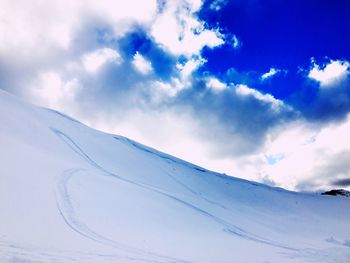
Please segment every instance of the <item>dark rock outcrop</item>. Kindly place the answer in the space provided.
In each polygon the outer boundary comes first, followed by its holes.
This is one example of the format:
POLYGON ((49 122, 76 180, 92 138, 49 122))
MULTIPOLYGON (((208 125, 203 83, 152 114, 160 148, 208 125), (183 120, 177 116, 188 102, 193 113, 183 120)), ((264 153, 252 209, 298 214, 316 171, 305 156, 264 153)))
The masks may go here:
POLYGON ((342 189, 336 189, 332 190, 321 193, 322 195, 326 195, 339 196, 339 195, 342 196, 350 197, 350 191, 349 191, 342 189))

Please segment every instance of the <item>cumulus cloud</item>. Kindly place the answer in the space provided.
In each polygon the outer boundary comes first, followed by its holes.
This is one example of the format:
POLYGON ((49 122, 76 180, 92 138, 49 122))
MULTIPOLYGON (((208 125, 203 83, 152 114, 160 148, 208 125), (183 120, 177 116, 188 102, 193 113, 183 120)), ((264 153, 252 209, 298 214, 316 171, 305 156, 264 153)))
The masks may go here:
POLYGON ((330 122, 339 122, 344 121, 350 109, 350 87, 349 66, 349 62, 338 60, 332 60, 325 58, 327 62, 322 64, 322 66, 318 65, 313 58, 310 70, 301 70, 302 73, 305 73, 305 79, 306 79, 300 92, 295 96, 293 104, 298 108, 309 121, 327 124, 330 122))
POLYGON ((80 70, 77 59, 79 58, 84 66, 85 70, 95 74, 105 65, 109 63, 121 63, 123 57, 127 62, 131 59, 127 51, 127 41, 131 41, 132 45, 130 52, 134 59, 134 65, 139 72, 144 73, 150 71, 150 64, 161 81, 172 79, 174 74, 179 57, 186 56, 189 63, 181 61, 180 65, 186 65, 181 74, 185 75, 192 61, 201 61, 200 50, 205 46, 214 47, 223 43, 221 36, 216 30, 207 29, 202 21, 198 20, 195 14, 201 7, 202 1, 193 0, 167 1, 146 0, 141 3, 137 1, 114 1, 108 0, 83 2, 78 0, 72 1, 58 1, 54 0, 44 1, 33 0, 24 2, 8 1, 2 1, 0 13, 2 18, 0 22, 0 35, 4 36, 0 44, 0 74, 3 80, 1 88, 14 91, 26 97, 26 84, 35 81, 42 72, 51 71, 67 74, 67 66, 74 68, 74 74, 78 74, 80 70), (149 41, 141 46, 136 41, 145 39, 149 41), (177 30, 171 31, 170 24, 177 30), (115 51, 118 46, 120 51, 115 51))
POLYGON ((73 105, 75 104, 75 100, 78 93, 82 88, 77 78, 69 79, 65 80, 56 72, 44 72, 39 75, 37 80, 34 81, 31 90, 31 95, 34 102, 40 105, 44 105, 50 108, 61 110, 69 111, 73 110, 73 105))
POLYGON ((262 94, 256 90, 243 85, 225 85, 228 87, 219 91, 207 85, 211 84, 209 80, 193 79, 193 88, 182 90, 174 100, 177 106, 182 106, 189 110, 197 121, 203 125, 202 129, 198 130, 197 134, 204 139, 211 150, 211 158, 232 158, 254 153, 263 147, 267 135, 272 128, 297 117, 297 113, 292 108, 268 94, 262 94))
POLYGON ((220 91, 224 90, 227 86, 227 85, 216 78, 214 77, 209 77, 207 80, 207 87, 215 91, 220 91))
POLYGON ((284 104, 283 102, 279 100, 274 98, 272 95, 268 94, 263 94, 260 92, 254 89, 250 88, 245 85, 237 85, 236 89, 236 93, 242 96, 250 96, 260 101, 271 105, 271 109, 278 111, 284 108, 288 108, 291 110, 293 109, 285 105, 284 104))
POLYGON ((136 52, 133 58, 133 60, 132 62, 134 66, 140 73, 145 74, 149 74, 153 70, 151 62, 147 61, 139 52, 136 52))
POLYGON ((87 54, 84 54, 82 58, 82 62, 85 69, 90 72, 94 73, 99 70, 100 67, 102 66, 106 63, 111 62, 119 64, 121 61, 121 57, 117 51, 110 48, 101 48, 99 49, 94 51, 87 54))
POLYGON ((67 0, 59 1, 51 0, 45 1, 33 0, 31 1, 1 1, 1 6, 0 15, 2 19, 0 23, 0 33, 3 37, 0 46, 0 52, 20 52, 24 55, 29 55, 30 52, 36 50, 38 54, 48 51, 55 47, 68 49, 78 30, 91 20, 102 21, 107 24, 111 25, 115 34, 121 34, 127 30, 131 23, 150 23, 156 14, 157 8, 157 0, 147 0, 140 2, 136 0, 124 1, 113 1, 109 0, 95 1, 71 1, 67 0))
POLYGON ((349 62, 337 60, 330 60, 329 63, 325 63, 322 69, 313 59, 311 70, 308 73, 308 78, 318 83, 316 88, 312 85, 308 84, 308 92, 312 94, 312 88, 314 91, 314 96, 306 104, 303 110, 306 117, 312 120, 320 122, 339 121, 343 120, 347 115, 350 110, 350 88, 349 62))
POLYGON ((276 137, 272 138, 264 150, 266 158, 270 156, 280 156, 276 162, 272 163, 266 162, 261 168, 262 174, 266 174, 278 184, 284 187, 288 186, 298 190, 324 190, 337 185, 337 181, 348 178, 350 166, 349 163, 349 153, 350 145, 346 139, 350 128, 350 120, 348 116, 346 121, 339 125, 335 125, 331 124, 323 127, 313 125, 304 121, 299 121, 291 123, 286 126, 284 131, 278 131, 276 137))
POLYGON ((345 79, 349 74, 349 66, 350 66, 349 62, 345 61, 337 60, 331 60, 329 63, 322 67, 319 65, 313 60, 313 65, 311 69, 308 74, 308 77, 320 83, 320 86, 325 88, 330 87, 335 87, 337 83, 345 79))
POLYGON ((166 1, 164 8, 160 12, 151 28, 151 35, 156 41, 158 43, 171 53, 178 55, 192 56, 194 54, 198 54, 205 45, 212 48, 224 44, 223 36, 217 31, 206 29, 203 22, 199 21, 194 15, 201 7, 201 1, 173 1, 166 1))
POLYGON ((30 1, 0 1, 0 34, 2 38, 0 45, 0 76, 2 77, 1 88, 14 92, 25 97, 29 91, 28 84, 34 81, 44 72, 48 71, 61 72, 69 64, 73 67, 80 62, 80 57, 87 53, 93 52, 102 47, 114 49, 112 42, 122 37, 137 25, 142 24, 147 29, 157 15, 158 4, 156 0, 136 1, 112 1, 108 0, 96 1, 69 1, 65 0, 61 1, 51 0, 46 1, 32 0, 30 1), (110 45, 104 45, 107 41, 110 45))

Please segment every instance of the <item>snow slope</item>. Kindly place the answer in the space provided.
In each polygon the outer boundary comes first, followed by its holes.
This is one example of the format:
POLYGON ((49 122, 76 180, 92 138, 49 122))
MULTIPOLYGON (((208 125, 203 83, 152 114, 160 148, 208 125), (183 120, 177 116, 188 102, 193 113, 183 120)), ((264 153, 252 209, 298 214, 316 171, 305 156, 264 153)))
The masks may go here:
POLYGON ((249 262, 350 262, 350 199, 345 197, 323 196, 316 194, 297 193, 231 177, 212 172, 160 152, 123 137, 104 133, 92 129, 69 117, 57 112, 29 105, 0 90, 0 262, 249 262))

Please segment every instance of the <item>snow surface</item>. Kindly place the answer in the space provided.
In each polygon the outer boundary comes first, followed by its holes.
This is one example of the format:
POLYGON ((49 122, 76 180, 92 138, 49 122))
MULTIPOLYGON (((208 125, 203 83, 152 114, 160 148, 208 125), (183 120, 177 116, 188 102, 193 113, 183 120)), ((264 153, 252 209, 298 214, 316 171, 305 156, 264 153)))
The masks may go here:
POLYGON ((140 144, 124 137, 103 133, 90 128, 64 114, 30 105, 0 90, 0 262, 203 262, 350 262, 350 198, 292 192, 212 172, 140 144))

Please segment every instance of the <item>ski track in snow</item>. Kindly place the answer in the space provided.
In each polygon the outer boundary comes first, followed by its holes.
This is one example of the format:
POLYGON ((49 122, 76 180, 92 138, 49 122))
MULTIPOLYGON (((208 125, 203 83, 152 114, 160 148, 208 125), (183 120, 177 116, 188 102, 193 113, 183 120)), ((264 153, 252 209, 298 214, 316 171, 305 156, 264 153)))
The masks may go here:
POLYGON ((117 249, 141 256, 152 257, 152 259, 140 258, 134 258, 140 261, 149 262, 156 262, 160 263, 165 262, 189 262, 182 260, 164 256, 151 252, 140 249, 123 244, 110 239, 103 236, 97 233, 92 230, 77 218, 74 212, 73 206, 68 191, 67 186, 69 181, 76 173, 86 171, 85 169, 80 169, 76 168, 67 170, 58 178, 56 185, 56 200, 59 211, 65 222, 71 229, 83 236, 96 242, 106 245, 111 246, 117 249))
MULTIPOLYGON (((182 182, 170 173, 160 167, 156 167, 160 170, 178 184, 180 185, 193 194, 208 202, 226 210, 230 210, 227 207, 217 202, 211 200, 205 197, 182 182)), ((146 153, 174 163, 181 164, 183 163, 166 156, 163 154, 154 152, 130 140, 131 139, 124 138, 127 142, 137 149, 138 149, 146 153)), ((199 168, 193 165, 193 168, 201 172, 206 172, 203 168, 199 168)), ((114 136, 114 139, 120 141, 120 138, 114 136)))
MULTIPOLYGON (((104 174, 115 178, 122 181, 156 193, 179 203, 191 209, 223 226, 226 233, 231 234, 244 239, 288 250, 297 252, 299 249, 276 242, 253 234, 227 221, 212 214, 197 206, 168 193, 154 186, 133 181, 108 171, 97 163, 79 147, 77 143, 66 134, 54 128, 50 127, 50 129, 74 151, 92 166, 104 174)), ((145 254, 154 256, 173 261, 170 262, 184 262, 186 261, 166 257, 149 252, 127 246, 104 237, 94 232, 76 218, 71 204, 69 200, 69 195, 66 189, 66 183, 73 174, 82 170, 73 169, 66 171, 58 183, 58 193, 57 197, 59 201, 58 204, 61 214, 65 219, 66 223, 75 231, 86 237, 98 242, 114 246, 118 248, 141 254, 145 254)), ((179 184, 196 196, 210 203, 215 204, 215 202, 208 200, 196 192, 192 189, 176 179, 168 173, 165 173, 177 183, 179 184)), ((228 208, 220 206, 226 210, 228 208)), ((153 154, 157 154, 150 151, 153 154)))
MULTIPOLYGON (((58 208, 61 215, 64 219, 67 225, 76 232, 94 241, 104 244, 126 251, 136 254, 143 255, 152 256, 160 259, 154 260, 153 258, 152 262, 188 262, 188 261, 177 259, 156 254, 156 253, 145 251, 141 249, 136 248, 111 240, 100 235, 92 230, 77 218, 74 213, 73 207, 70 201, 69 194, 67 190, 67 183, 72 176, 76 173, 84 169, 69 169, 62 174, 58 179, 56 186, 56 199, 58 208), (159 261, 162 259, 168 261, 159 261)), ((129 180, 120 177, 107 171, 102 167, 95 162, 69 137, 60 131, 50 128, 53 131, 73 150, 81 156, 91 165, 96 168, 100 171, 107 175, 112 176, 125 182, 140 186, 140 185, 129 180)))

